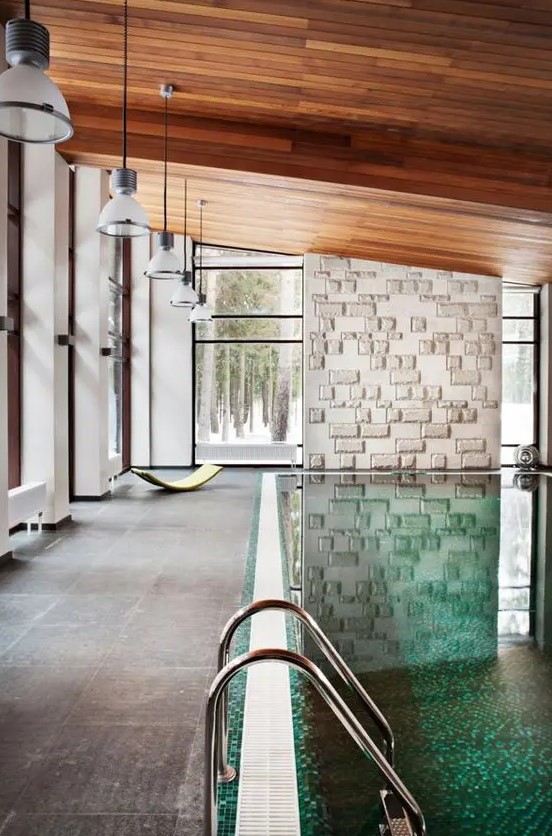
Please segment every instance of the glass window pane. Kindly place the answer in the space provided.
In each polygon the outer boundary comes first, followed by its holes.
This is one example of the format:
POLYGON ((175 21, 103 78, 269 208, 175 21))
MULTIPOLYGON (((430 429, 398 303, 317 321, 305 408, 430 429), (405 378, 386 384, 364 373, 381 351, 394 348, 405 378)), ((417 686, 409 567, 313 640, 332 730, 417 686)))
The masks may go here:
POLYGON ((530 587, 504 587, 499 590, 499 608, 502 610, 508 610, 517 609, 528 610, 530 603, 530 587))
POLYGON ((529 491, 525 492, 512 488, 501 491, 501 523, 500 546, 499 581, 499 587, 529 586, 530 581, 532 542, 532 513, 534 494, 529 491))
POLYGON ((503 341, 529 341, 534 340, 534 321, 530 320, 509 320, 507 319, 503 321, 503 341))
POLYGON ((534 345, 509 344, 503 346, 502 439, 503 444, 529 444, 534 442, 534 393, 533 389, 534 381, 534 345))
POLYGON ((533 316, 535 307, 535 294, 532 292, 511 292, 505 291, 503 294, 503 316, 533 316))
MULTIPOLYGON (((250 314, 289 315, 293 314, 302 315, 302 270, 298 269, 278 270, 234 269, 232 270, 203 270, 202 289, 215 314, 233 314, 246 316, 250 314)), ((199 285, 199 277, 196 272, 196 289, 199 285)))
POLYGON ((210 246, 197 247, 194 254, 194 265, 199 266, 199 258, 201 253, 202 262, 205 267, 238 267, 242 266, 279 267, 287 266, 302 267, 303 261, 303 256, 292 256, 287 254, 269 253, 254 251, 225 248, 210 246))
POLYGON ((200 442, 223 443, 261 443, 282 441, 301 443, 302 409, 302 345, 286 343, 279 345, 233 343, 213 344, 198 343, 196 347, 196 440, 200 442))
POLYGON ((111 453, 121 453, 122 447, 122 374, 123 365, 121 361, 111 356, 108 360, 108 410, 109 432, 109 448, 111 453))
POLYGON ((301 318, 293 319, 260 319, 234 318, 232 319, 215 319, 211 322, 205 323, 199 323, 196 327, 196 341, 213 339, 222 340, 250 339, 261 340, 285 340, 302 339, 302 322, 301 318))
POLYGON ((514 455, 515 447, 501 447, 501 463, 503 466, 514 465, 514 455))
POLYGON ((498 635, 502 637, 511 636, 528 636, 530 628, 530 619, 528 611, 502 611, 498 613, 498 635))

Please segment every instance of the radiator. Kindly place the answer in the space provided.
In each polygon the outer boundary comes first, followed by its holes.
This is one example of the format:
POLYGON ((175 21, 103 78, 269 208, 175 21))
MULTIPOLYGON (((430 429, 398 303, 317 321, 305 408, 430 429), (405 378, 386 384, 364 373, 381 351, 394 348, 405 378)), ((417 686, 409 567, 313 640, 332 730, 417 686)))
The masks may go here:
POLYGON ((232 444, 200 443, 196 444, 196 453, 195 458, 198 463, 208 462, 216 464, 228 463, 243 464, 260 464, 285 463, 295 466, 297 461, 297 444, 275 442, 273 443, 252 443, 232 444))
POLYGON ((38 515, 39 531, 42 527, 42 515, 46 505, 46 482, 37 482, 35 483, 28 483, 9 490, 8 493, 8 508, 9 528, 14 527, 26 521, 30 531, 30 519, 38 515))

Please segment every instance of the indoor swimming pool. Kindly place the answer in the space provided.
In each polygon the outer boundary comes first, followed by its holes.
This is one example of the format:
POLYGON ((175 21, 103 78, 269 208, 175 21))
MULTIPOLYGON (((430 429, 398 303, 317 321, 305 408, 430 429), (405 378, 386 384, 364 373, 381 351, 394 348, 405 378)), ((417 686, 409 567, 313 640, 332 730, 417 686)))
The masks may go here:
MULTIPOLYGON (((275 488, 284 594, 313 616, 388 719, 396 738, 396 770, 423 809, 430 836, 552 834, 552 674, 550 601, 552 586, 547 560, 550 508, 549 480, 544 476, 518 481, 511 470, 504 475, 375 474, 263 475, 258 542, 263 542, 263 505, 272 482, 275 488)), ((381 779, 312 688, 293 671, 290 680, 300 833, 315 836, 373 836, 379 832, 381 779)), ((288 644, 317 662, 377 741, 377 732, 362 707, 326 666, 317 648, 295 625, 287 623, 288 644)), ((239 757, 243 690, 233 698, 235 759, 239 757)), ((244 601, 254 598, 255 541, 252 545, 244 601)), ((230 790, 238 809, 240 788, 230 790)), ((248 649, 245 632, 241 649, 248 649)))

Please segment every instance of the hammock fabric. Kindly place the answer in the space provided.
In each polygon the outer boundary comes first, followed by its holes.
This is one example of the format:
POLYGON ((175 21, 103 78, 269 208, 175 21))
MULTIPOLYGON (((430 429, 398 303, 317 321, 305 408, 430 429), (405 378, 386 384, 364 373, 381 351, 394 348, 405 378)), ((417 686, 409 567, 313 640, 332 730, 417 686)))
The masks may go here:
POLYGON ((166 481, 148 471, 135 468, 131 468, 132 473, 138 476, 154 486, 170 491, 177 492, 184 492, 196 490, 204 485, 218 474, 223 468, 220 466, 209 464, 204 464, 192 474, 178 481, 166 481))

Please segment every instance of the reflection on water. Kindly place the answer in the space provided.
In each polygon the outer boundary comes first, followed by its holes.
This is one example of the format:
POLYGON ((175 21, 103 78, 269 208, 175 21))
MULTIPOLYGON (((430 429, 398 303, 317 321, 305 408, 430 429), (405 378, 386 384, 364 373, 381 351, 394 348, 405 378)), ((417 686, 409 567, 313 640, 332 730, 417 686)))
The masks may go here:
MULTIPOLYGON (((352 474, 291 477, 281 487, 288 534, 283 538, 295 586, 301 575, 302 604, 317 620, 387 716, 397 736, 399 773, 417 798, 427 816, 430 836, 552 834, 549 818, 552 803, 552 660, 533 645, 532 580, 536 491, 515 489, 510 474, 503 481, 495 475, 352 474)), ((315 760, 325 824, 308 824, 304 832, 360 836, 377 833, 379 779, 316 697, 309 692, 303 715, 311 751, 297 753, 300 763, 315 760)), ((305 640, 305 652, 325 669, 315 647, 305 640)))

